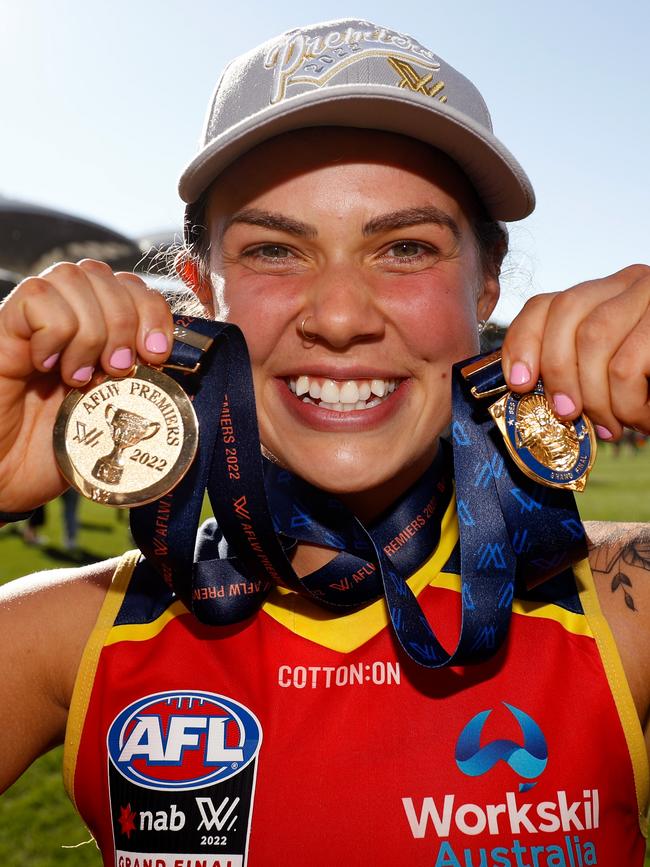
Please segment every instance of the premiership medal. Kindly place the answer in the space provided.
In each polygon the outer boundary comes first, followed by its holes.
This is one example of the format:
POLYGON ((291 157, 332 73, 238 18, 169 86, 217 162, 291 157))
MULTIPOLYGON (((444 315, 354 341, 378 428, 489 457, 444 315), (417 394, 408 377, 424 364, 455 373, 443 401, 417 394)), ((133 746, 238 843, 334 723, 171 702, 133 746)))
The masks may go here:
POLYGON ((63 401, 54 426, 54 448, 59 468, 69 483, 85 496, 94 501, 120 507, 140 506, 158 499, 174 488, 187 471, 195 456, 198 440, 198 424, 191 401, 183 389, 164 372, 139 364, 131 375, 123 378, 107 378, 84 390, 73 390, 63 401))
POLYGON ((584 488, 596 454, 596 440, 592 424, 583 414, 573 422, 559 420, 551 408, 545 396, 543 386, 540 380, 533 391, 522 395, 509 392, 489 407, 489 411, 503 436, 507 449, 517 465, 527 476, 548 486, 580 491, 584 488))
MULTIPOLYGON (((499 384, 492 373, 485 376, 490 387, 472 386, 471 394, 480 399, 504 393, 488 410, 504 439, 507 450, 520 470, 530 478, 549 487, 580 491, 585 488, 587 478, 595 460, 597 443, 592 423, 584 414, 574 421, 562 421, 554 413, 545 395, 541 379, 530 393, 520 394, 508 391, 501 375, 499 384)), ((501 355, 498 351, 464 367, 461 372, 469 380, 497 364, 500 366, 501 355)))

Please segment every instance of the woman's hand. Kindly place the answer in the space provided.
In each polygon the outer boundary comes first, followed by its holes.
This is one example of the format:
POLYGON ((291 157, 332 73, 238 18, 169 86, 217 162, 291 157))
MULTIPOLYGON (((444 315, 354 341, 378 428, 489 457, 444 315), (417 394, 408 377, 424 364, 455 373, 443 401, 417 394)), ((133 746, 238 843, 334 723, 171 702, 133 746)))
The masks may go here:
POLYGON ((28 510, 59 495, 68 486, 56 466, 52 442, 54 421, 61 402, 70 388, 85 386, 97 372, 114 376, 127 376, 138 357, 147 363, 160 364, 166 359, 171 348, 173 324, 168 305, 160 294, 148 288, 139 277, 128 273, 115 273, 104 263, 86 258, 77 264, 60 263, 20 283, 0 308, 0 511, 17 512, 28 510))
POLYGON ((650 406, 648 388, 650 372, 650 266, 633 265, 603 279, 588 281, 562 292, 537 295, 529 301, 510 326, 503 347, 503 365, 505 376, 512 390, 521 393, 530 391, 541 374, 547 395, 560 419, 574 419, 583 411, 596 426, 599 436, 604 439, 618 439, 626 426, 650 434, 650 406))

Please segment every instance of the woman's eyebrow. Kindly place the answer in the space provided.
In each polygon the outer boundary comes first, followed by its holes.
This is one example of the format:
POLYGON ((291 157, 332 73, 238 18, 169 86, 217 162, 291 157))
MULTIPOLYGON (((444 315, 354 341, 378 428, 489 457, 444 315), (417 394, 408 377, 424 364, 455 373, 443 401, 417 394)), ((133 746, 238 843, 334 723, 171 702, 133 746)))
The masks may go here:
MULTIPOLYGON (((363 236, 369 236, 380 232, 403 228, 420 224, 431 223, 447 227, 452 233, 456 241, 460 241, 461 234, 457 222, 448 214, 435 206, 414 207, 397 210, 373 218, 363 225, 363 236)), ((246 208, 231 215, 225 222, 222 229, 222 237, 230 226, 236 223, 245 223, 283 232, 308 239, 315 239, 318 234, 316 227, 283 214, 256 208, 246 208)))
POLYGON ((370 220, 363 226, 363 235, 368 236, 380 232, 403 228, 420 224, 431 223, 443 226, 449 229, 457 242, 461 240, 461 233, 458 224, 449 214, 434 206, 430 206, 414 207, 398 210, 381 215, 370 220))
POLYGON ((222 237, 230 226, 236 223, 244 223, 259 226, 273 230, 277 230, 308 239, 314 239, 317 235, 317 229, 313 226, 280 213, 254 208, 246 208, 233 214, 225 221, 222 231, 222 237))

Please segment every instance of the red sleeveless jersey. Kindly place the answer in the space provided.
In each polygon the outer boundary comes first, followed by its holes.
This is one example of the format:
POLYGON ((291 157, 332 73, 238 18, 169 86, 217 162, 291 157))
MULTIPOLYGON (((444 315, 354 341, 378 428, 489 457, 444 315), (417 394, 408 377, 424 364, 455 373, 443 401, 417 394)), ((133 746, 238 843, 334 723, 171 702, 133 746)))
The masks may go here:
MULTIPOLYGON (((588 563, 515 601, 509 639, 494 659, 473 667, 428 672, 409 662, 397 648, 382 599, 347 616, 335 616, 291 592, 277 589, 258 614, 235 627, 210 627, 200 624, 165 587, 141 587, 132 573, 138 554, 129 554, 118 569, 83 658, 74 692, 66 741, 64 774, 68 791, 102 851, 105 864, 120 867, 241 867, 360 865, 426 867, 615 867, 643 865, 648 769, 642 733, 613 640, 599 608, 588 563)), ((459 630, 459 579, 454 566, 458 533, 453 507, 449 507, 437 552, 408 581, 445 646, 453 647, 459 630)))

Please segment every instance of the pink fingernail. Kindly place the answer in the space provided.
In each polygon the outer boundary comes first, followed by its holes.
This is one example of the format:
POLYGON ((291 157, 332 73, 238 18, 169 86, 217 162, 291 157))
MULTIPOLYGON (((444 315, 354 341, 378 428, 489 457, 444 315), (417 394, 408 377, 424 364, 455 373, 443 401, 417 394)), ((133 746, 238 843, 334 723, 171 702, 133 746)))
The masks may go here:
POLYGON ((562 393, 558 393, 553 396, 554 407, 557 413, 562 416, 572 414, 576 408, 574 403, 568 395, 562 393))
POLYGON ((60 356, 60 353, 54 353, 43 361, 42 364, 43 367, 48 370, 55 366, 60 356))
POLYGON ((114 351, 110 358, 109 365, 117 369, 124 370, 131 368, 133 365, 133 354, 131 349, 127 347, 123 347, 114 351))
POLYGON ((95 368, 91 366, 84 366, 75 371, 72 376, 72 379, 78 382, 85 382, 89 380, 93 374, 95 368))
POLYGON ((159 331, 152 331, 147 337, 145 341, 146 349, 151 352, 161 354, 167 352, 168 348, 168 341, 166 335, 159 331))
POLYGON ((600 425, 595 425, 595 429, 598 437, 604 440, 610 440, 613 436, 612 432, 605 427, 600 425))
POLYGON ((523 385, 529 382, 531 377, 528 366, 521 362, 515 362, 512 367, 510 375, 510 382, 514 385, 523 385))

